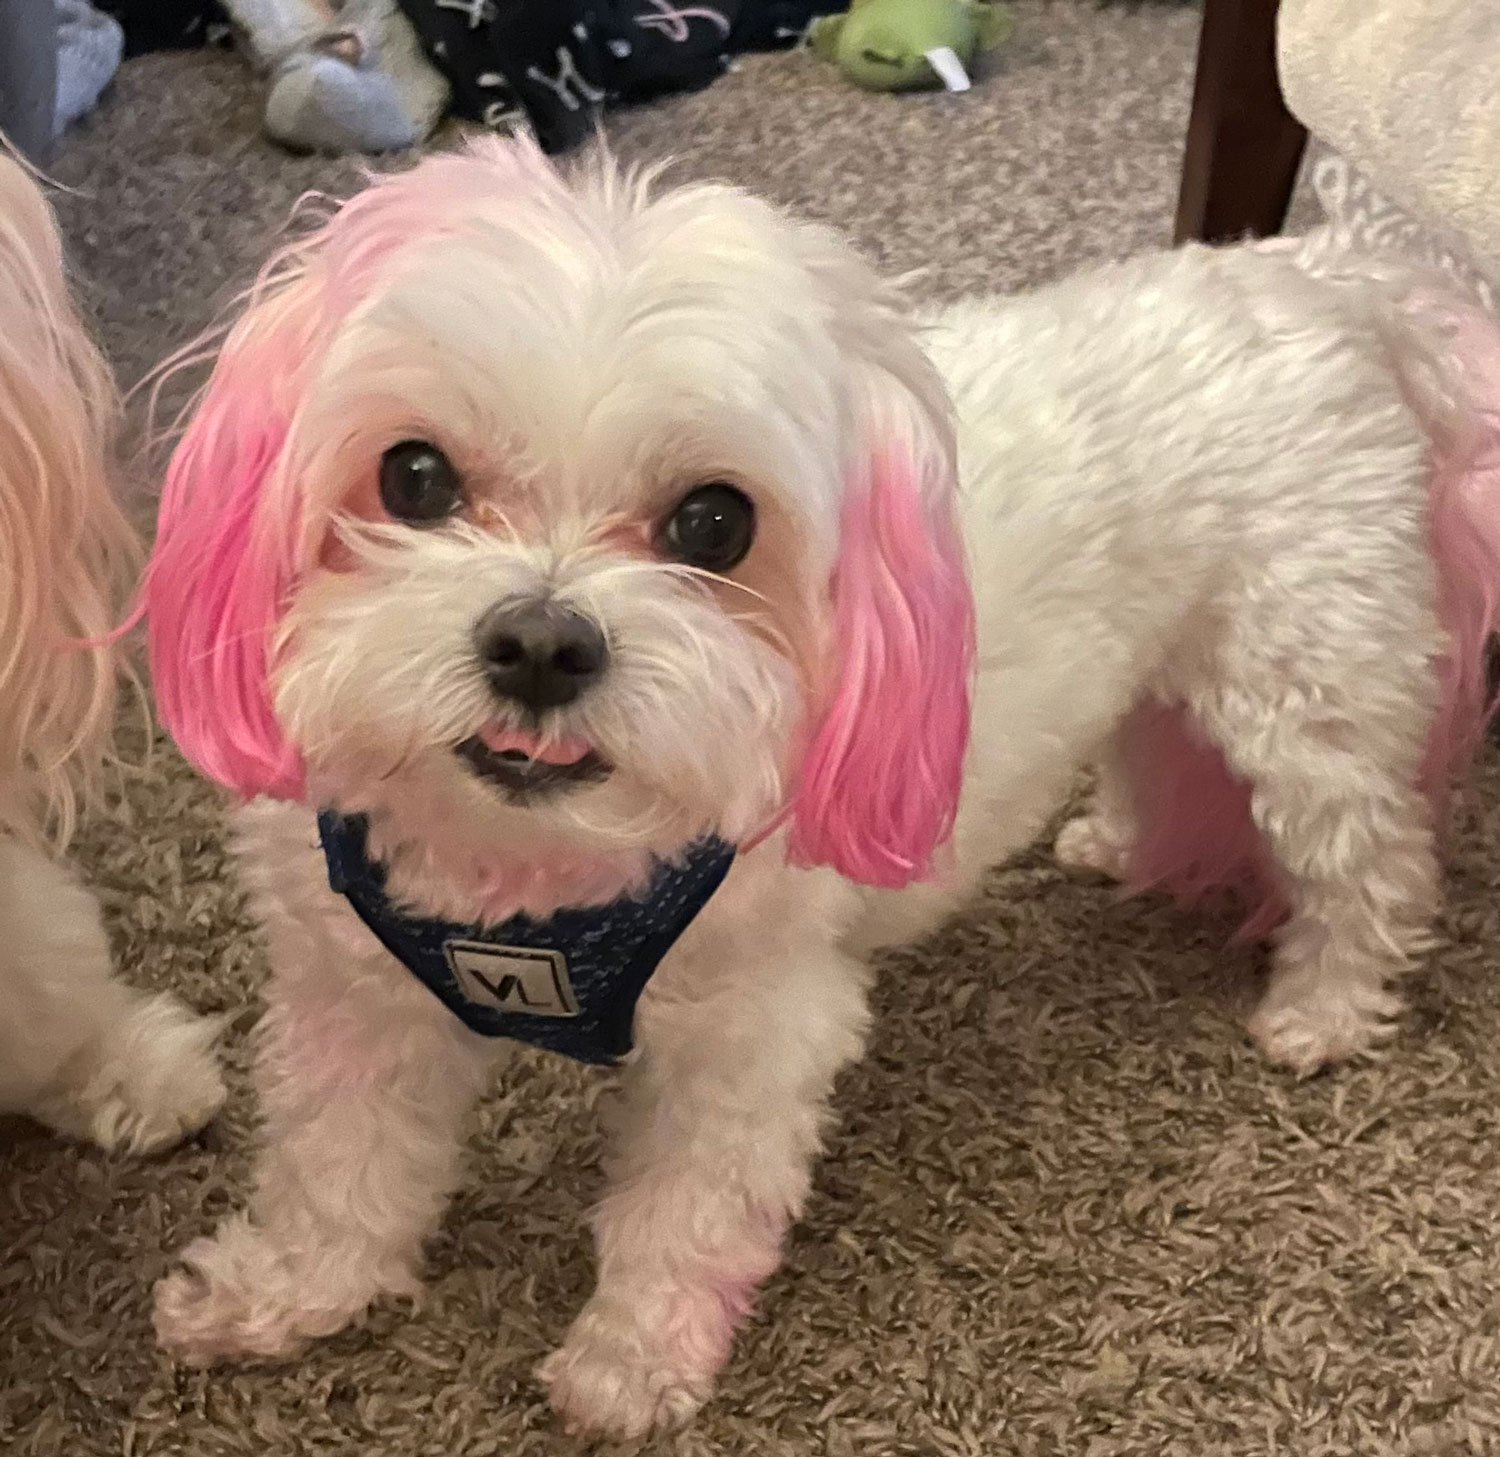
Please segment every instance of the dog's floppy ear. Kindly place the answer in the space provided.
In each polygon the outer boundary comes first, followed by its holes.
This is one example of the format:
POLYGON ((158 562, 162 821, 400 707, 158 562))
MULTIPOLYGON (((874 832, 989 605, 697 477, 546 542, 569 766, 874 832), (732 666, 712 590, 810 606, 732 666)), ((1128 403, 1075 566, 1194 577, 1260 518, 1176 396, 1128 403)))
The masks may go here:
POLYGON ((476 189, 510 197, 563 185, 537 146, 486 137, 461 152, 428 158, 415 169, 374 179, 312 233, 285 248, 264 270, 244 312, 229 334, 170 466, 161 502, 157 543, 147 574, 144 598, 155 689, 163 718, 183 752, 202 772, 242 794, 302 798, 305 766, 275 719, 269 682, 277 625, 308 549, 311 529, 288 445, 298 400, 336 324, 366 296, 393 253, 461 228, 476 189))
POLYGON ((154 689, 162 718, 184 754, 201 772, 247 797, 262 794, 298 799, 304 790, 301 758, 286 739, 273 712, 269 679, 274 633, 291 583, 299 524, 292 482, 280 477, 296 388, 315 345, 320 313, 308 296, 309 286, 299 279, 255 300, 229 333, 169 466, 161 500, 156 544, 147 572, 144 595, 154 689))
POLYGON ((852 402, 854 446, 842 506, 838 553, 831 586, 835 666, 823 716, 811 734, 792 811, 789 855, 796 864, 828 864, 856 882, 895 889, 932 874, 932 855, 951 835, 958 804, 969 729, 975 614, 956 512, 956 453, 950 407, 932 366, 898 323, 880 357, 856 367, 852 402))

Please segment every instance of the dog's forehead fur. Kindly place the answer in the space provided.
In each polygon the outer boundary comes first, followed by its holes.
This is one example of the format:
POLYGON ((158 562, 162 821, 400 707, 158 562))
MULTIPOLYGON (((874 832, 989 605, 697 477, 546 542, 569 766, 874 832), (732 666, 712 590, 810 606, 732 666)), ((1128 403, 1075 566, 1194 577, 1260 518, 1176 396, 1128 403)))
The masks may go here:
POLYGON ((837 308, 825 280, 828 239, 734 189, 699 185, 649 196, 645 189, 587 177, 572 186, 542 185, 507 197, 482 189, 452 200, 434 236, 407 240, 393 250, 372 285, 331 337, 307 399, 307 411, 335 423, 351 409, 350 389, 384 393, 390 406, 473 449, 518 451, 564 492, 569 479, 591 484, 603 495, 619 492, 621 471, 651 477, 723 473, 784 491, 811 520, 833 526, 841 470, 837 308))

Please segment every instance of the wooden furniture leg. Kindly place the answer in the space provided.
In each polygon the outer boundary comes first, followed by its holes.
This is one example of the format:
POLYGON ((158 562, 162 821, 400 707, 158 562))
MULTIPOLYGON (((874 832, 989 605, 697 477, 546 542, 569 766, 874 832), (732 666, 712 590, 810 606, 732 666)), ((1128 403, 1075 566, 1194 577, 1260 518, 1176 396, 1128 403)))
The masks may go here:
POLYGON ((1287 110, 1277 78, 1275 36, 1278 0, 1206 0, 1173 241, 1229 241, 1246 235, 1275 235, 1284 220, 1307 137, 1305 128, 1287 110))

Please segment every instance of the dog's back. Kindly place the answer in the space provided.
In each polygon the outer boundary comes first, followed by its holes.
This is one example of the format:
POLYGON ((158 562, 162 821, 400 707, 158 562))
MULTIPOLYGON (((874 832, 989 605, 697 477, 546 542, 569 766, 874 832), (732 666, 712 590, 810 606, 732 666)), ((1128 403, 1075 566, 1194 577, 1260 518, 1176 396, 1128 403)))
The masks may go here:
MULTIPOLYGON (((1165 654, 1186 619, 1250 611, 1267 584, 1302 574, 1309 633, 1366 595, 1368 581, 1406 579, 1400 608, 1433 595, 1430 567, 1434 461, 1472 454, 1473 441, 1459 438, 1483 411, 1453 398, 1461 389, 1440 327, 1424 314, 1415 281, 1382 271, 1313 272, 1293 249, 1246 247, 1153 255, 1101 269, 1019 298, 958 305, 935 319, 930 346, 954 394, 960 418, 965 510, 981 621, 1019 623, 1081 590, 1142 650, 1165 654)), ((1102 672, 1107 624, 1046 647, 1050 663, 1072 660, 1079 672, 1102 672)), ((1135 655, 1121 670, 1135 684, 1151 672, 1135 655)), ((1007 646, 1048 636, 1015 629, 1004 634, 1007 646)))

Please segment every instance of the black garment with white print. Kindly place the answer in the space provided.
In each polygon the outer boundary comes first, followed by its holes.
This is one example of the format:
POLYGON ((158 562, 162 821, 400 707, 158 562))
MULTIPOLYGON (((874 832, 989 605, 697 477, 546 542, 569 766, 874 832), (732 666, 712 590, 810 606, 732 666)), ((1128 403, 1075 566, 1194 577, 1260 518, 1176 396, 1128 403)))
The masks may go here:
POLYGON ((452 112, 505 132, 528 126, 547 152, 562 152, 593 133, 601 105, 612 100, 641 100, 663 92, 701 87, 719 76, 737 51, 792 45, 814 16, 844 9, 848 0, 595 0, 399 0, 431 59, 445 72, 453 88, 452 112))

